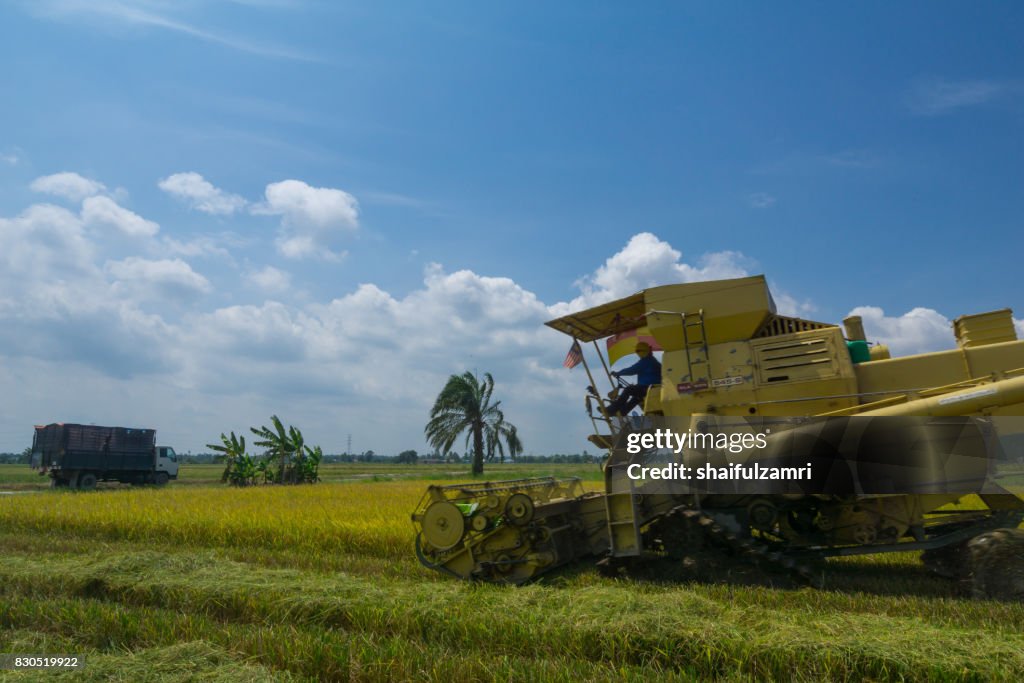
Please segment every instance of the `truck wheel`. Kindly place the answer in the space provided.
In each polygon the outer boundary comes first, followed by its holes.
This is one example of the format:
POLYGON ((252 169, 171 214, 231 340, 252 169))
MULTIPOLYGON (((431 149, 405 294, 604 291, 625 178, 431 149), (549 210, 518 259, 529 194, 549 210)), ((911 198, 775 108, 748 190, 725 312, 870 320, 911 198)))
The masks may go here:
POLYGON ((92 490, 96 488, 97 478, 95 474, 88 472, 79 475, 77 488, 81 490, 92 490))
POLYGON ((169 475, 165 472, 156 472, 154 481, 157 486, 163 486, 167 484, 169 480, 169 475))

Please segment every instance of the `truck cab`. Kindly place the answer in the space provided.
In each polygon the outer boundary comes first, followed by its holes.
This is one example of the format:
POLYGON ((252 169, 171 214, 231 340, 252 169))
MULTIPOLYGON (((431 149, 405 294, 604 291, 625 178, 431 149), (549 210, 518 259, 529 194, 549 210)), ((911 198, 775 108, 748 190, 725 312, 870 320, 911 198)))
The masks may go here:
POLYGON ((177 479, 179 467, 176 454, 173 448, 160 446, 156 447, 155 478, 159 484, 163 478, 160 473, 164 473, 167 479, 177 479))

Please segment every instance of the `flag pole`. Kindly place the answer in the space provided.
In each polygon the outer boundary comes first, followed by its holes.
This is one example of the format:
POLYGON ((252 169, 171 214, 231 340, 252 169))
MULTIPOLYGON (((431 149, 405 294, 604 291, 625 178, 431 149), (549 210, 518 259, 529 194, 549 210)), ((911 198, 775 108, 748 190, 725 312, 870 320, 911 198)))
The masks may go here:
MULTIPOLYGON (((585 357, 585 354, 581 353, 582 363, 588 376, 590 382, 590 386, 594 388, 602 415, 602 419, 606 420, 611 429, 611 421, 603 398, 601 394, 597 389, 596 384, 585 357)), ((574 339, 574 343, 578 345, 578 340, 574 339)), ((604 364, 604 360, 601 356, 602 364, 604 364)), ((598 348, 598 354, 600 358, 600 352, 598 348)), ((595 419, 591 416, 592 422, 595 419)), ((595 423, 595 431, 597 430, 595 423)))
POLYGON ((604 356, 601 352, 599 345, 597 344, 597 340, 593 340, 593 344, 602 363, 604 369, 608 378, 610 384, 613 383, 611 373, 609 367, 605 362, 604 356))

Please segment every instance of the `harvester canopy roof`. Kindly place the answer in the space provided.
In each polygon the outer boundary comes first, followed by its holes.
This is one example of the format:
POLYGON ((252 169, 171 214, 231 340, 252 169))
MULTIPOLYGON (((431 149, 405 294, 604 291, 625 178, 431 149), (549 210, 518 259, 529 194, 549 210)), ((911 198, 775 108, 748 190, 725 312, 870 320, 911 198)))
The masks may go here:
MULTIPOLYGON (((545 324, 581 341, 593 341, 646 327, 665 350, 682 348, 685 334, 683 321, 689 319, 702 326, 708 344, 753 338, 766 322, 778 318, 775 305, 763 274, 738 278, 684 283, 651 287, 630 296, 561 317, 545 324)), ((811 327, 818 328, 824 324, 807 322, 811 327)))
POLYGON ((645 319, 645 303, 644 292, 642 291, 628 297, 564 316, 547 322, 546 325, 584 342, 595 341, 612 335, 642 327, 645 319))

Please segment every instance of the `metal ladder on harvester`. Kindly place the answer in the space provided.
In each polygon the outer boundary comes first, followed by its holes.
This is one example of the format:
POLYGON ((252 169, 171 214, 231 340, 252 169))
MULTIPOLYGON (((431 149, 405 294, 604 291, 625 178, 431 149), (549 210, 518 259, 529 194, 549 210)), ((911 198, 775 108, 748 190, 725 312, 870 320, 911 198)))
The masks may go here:
MULTIPOLYGON (((606 504, 611 545, 610 552, 611 557, 625 557, 641 555, 643 549, 640 529, 648 521, 641 518, 642 514, 638 506, 639 494, 634 481, 622 474, 630 459, 614 453, 606 471, 606 504)), ((683 347, 687 364, 688 380, 691 385, 703 384, 706 389, 712 380, 709 359, 709 348, 706 332, 703 308, 694 313, 680 313, 683 333, 683 347), (694 366, 703 371, 698 379, 694 366)))
POLYGON ((702 380, 709 384, 712 380, 709 359, 709 349, 706 332, 703 309, 699 309, 696 313, 683 313, 681 322, 683 334, 683 348, 687 362, 688 380, 691 384, 696 384, 702 380), (703 377, 698 378, 693 365, 705 365, 703 377))

